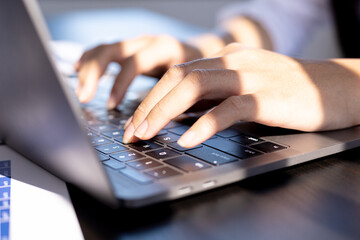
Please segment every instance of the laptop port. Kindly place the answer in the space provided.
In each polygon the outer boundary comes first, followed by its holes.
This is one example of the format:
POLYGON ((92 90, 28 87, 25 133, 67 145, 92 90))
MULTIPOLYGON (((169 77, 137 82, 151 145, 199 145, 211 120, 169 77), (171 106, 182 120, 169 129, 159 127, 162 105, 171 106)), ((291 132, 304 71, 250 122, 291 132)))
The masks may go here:
POLYGON ((209 188, 215 186, 216 182, 215 180, 209 180, 211 181, 207 181, 202 184, 202 187, 205 188, 209 188))
POLYGON ((184 188, 180 188, 178 191, 178 195, 183 195, 188 194, 192 191, 192 187, 182 187, 184 188))

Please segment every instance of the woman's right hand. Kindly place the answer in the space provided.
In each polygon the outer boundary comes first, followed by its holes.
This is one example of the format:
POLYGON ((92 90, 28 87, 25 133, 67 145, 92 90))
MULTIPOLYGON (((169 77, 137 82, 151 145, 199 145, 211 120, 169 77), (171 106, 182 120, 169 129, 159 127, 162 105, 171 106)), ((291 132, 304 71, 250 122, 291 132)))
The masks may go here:
POLYGON ((85 52, 77 63, 75 64, 75 68, 78 72, 79 84, 76 92, 80 102, 85 103, 91 100, 95 94, 97 87, 98 81, 105 71, 110 62, 118 62, 121 66, 121 70, 116 79, 112 88, 109 100, 107 105, 109 109, 115 108, 122 100, 130 84, 136 76, 141 74, 156 77, 160 77, 173 65, 185 62, 203 57, 200 51, 197 47, 184 43, 170 36, 164 35, 159 36, 144 36, 133 39, 110 44, 105 44, 89 50, 85 52))

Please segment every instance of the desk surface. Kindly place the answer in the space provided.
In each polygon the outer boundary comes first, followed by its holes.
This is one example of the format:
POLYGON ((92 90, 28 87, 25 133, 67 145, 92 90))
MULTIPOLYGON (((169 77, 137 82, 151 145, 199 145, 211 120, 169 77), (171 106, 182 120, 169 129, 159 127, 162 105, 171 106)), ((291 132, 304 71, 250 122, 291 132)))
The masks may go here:
POLYGON ((286 169, 280 170, 255 177, 224 187, 176 201, 161 204, 138 210, 120 209, 116 211, 106 208, 71 186, 70 192, 84 235, 86 239, 199 239, 262 239, 327 239, 360 239, 360 171, 360 148, 286 169))

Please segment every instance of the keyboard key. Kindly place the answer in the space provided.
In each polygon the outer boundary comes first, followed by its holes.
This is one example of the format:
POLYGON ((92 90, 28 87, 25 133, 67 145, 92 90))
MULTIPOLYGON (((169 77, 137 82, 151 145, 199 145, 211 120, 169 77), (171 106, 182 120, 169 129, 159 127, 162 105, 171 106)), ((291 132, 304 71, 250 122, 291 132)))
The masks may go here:
POLYGON ((159 131, 156 136, 159 136, 164 135, 168 133, 166 130, 163 129, 159 131))
POLYGON ((125 144, 123 141, 123 136, 122 136, 118 138, 114 138, 114 140, 120 143, 125 144))
POLYGON ((179 126, 183 126, 181 124, 174 121, 172 121, 168 123, 163 129, 167 129, 174 128, 179 126))
POLYGON ((247 145, 254 144, 262 142, 262 140, 258 138, 250 136, 241 135, 237 136, 229 139, 231 140, 239 143, 243 145, 247 145))
POLYGON ((101 125, 104 124, 102 121, 95 119, 90 119, 92 120, 88 120, 87 123, 89 126, 101 125))
POLYGON ((163 149, 156 150, 154 151, 146 152, 147 155, 159 160, 160 160, 172 157, 179 156, 180 154, 176 152, 169 149, 165 149, 165 148, 163 149))
POLYGON ((181 146, 175 142, 173 143, 168 144, 166 145, 172 148, 181 152, 187 151, 193 149, 199 148, 203 146, 199 145, 198 145, 192 148, 185 148, 181 146))
POLYGON ((117 118, 109 120, 110 123, 115 125, 118 126, 124 126, 127 121, 128 118, 127 117, 125 118, 117 118))
POLYGON ((124 164, 120 162, 113 159, 109 159, 111 160, 104 161, 103 164, 111 168, 116 170, 121 169, 127 167, 124 164))
POLYGON ((119 171, 120 172, 128 177, 133 180, 139 183, 143 184, 147 184, 152 182, 152 179, 145 175, 133 169, 129 168, 126 168, 119 171))
POLYGON ((159 144, 148 141, 138 141, 140 142, 133 143, 128 145, 129 147, 141 152, 143 152, 157 149, 162 148, 164 147, 160 145, 159 144))
POLYGON ((152 170, 146 171, 145 173, 157 179, 161 179, 174 176, 180 175, 181 173, 175 170, 168 167, 163 167, 152 170))
POLYGON ((253 145, 251 147, 257 150, 267 153, 278 151, 286 148, 286 147, 270 142, 264 142, 259 144, 253 145))
POLYGON ((236 157, 230 155, 214 149, 209 147, 204 146, 204 147, 192 150, 186 152, 186 154, 190 154, 188 155, 198 158, 207 162, 213 165, 220 165, 224 164, 238 160, 236 157))
POLYGON ((99 153, 97 153, 99 160, 102 161, 108 160, 111 159, 107 156, 103 154, 99 153))
POLYGON ((184 171, 189 172, 196 171, 208 168, 211 166, 188 156, 179 156, 181 157, 172 158, 168 160, 165 160, 164 162, 180 169, 184 171))
POLYGON ((96 137, 100 136, 99 135, 94 133, 95 132, 89 131, 87 134, 87 136, 91 138, 96 137))
POLYGON ((168 129, 169 130, 167 131, 172 133, 180 136, 184 134, 190 127, 188 126, 181 126, 179 127, 168 129))
POLYGON ((244 159, 257 156, 263 153, 251 149, 243 146, 243 145, 221 138, 217 138, 215 139, 207 140, 207 141, 203 143, 203 144, 216 149, 235 156, 239 158, 244 159))
POLYGON ((113 144, 105 145, 97 147, 95 148, 99 151, 105 154, 109 154, 121 151, 129 150, 127 148, 121 145, 115 143, 113 144))
POLYGON ((106 111, 101 114, 101 116, 99 116, 99 119, 105 121, 110 121, 116 119, 125 119, 129 118, 120 112, 115 110, 109 110, 111 111, 106 111))
POLYGON ((120 137, 124 135, 125 130, 122 130, 118 129, 116 130, 115 130, 107 132, 102 132, 101 134, 110 138, 115 138, 120 137))
POLYGON ((132 167, 133 167, 138 170, 143 170, 152 168, 162 166, 163 164, 154 160, 150 159, 146 158, 148 159, 139 160, 135 161, 127 162, 127 166, 128 165, 132 167))
POLYGON ((241 134, 240 132, 234 129, 229 128, 227 129, 217 133, 216 135, 224 138, 230 138, 241 134))
POLYGON ((121 104, 122 105, 118 105, 117 109, 119 109, 123 114, 124 110, 127 110, 132 111, 132 113, 134 112, 141 102, 139 99, 124 99, 121 104))
POLYGON ((91 140, 91 144, 94 146, 98 146, 102 145, 109 144, 112 142, 107 139, 102 137, 93 137, 91 140))
POLYGON ((90 126, 91 129, 97 132, 105 132, 115 130, 117 130, 117 128, 111 125, 107 124, 101 124, 103 125, 90 126))
POLYGON ((164 135, 158 136, 156 136, 152 139, 158 142, 166 144, 174 142, 178 142, 176 141, 180 138, 179 136, 174 134, 169 133, 164 135))
POLYGON ((110 155, 110 157, 111 157, 117 160, 124 162, 134 160, 140 159, 146 157, 141 154, 131 150, 129 151, 121 152, 119 153, 110 155))

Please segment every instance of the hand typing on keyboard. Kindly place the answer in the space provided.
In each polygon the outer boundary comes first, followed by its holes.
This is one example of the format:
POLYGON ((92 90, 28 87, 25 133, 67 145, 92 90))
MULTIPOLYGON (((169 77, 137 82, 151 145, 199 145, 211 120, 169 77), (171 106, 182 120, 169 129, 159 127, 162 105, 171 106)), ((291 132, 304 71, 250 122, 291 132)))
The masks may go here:
POLYGON ((208 139, 214 134, 227 128, 240 120, 245 121, 252 121, 267 125, 307 131, 328 130, 349 127, 360 123, 360 73, 359 68, 360 64, 350 60, 310 61, 296 59, 265 50, 249 48, 239 44, 230 44, 211 58, 201 59, 172 67, 163 77, 139 106, 127 126, 123 141, 128 142, 136 137, 143 140, 151 139, 170 121, 184 112, 197 102, 204 99, 224 99, 222 103, 218 105, 195 122, 193 126, 182 135, 178 142, 182 147, 193 147, 208 139))
POLYGON ((84 53, 80 60, 75 64, 75 68, 78 72, 79 84, 76 90, 80 102, 85 103, 91 100, 95 94, 97 86, 97 82, 104 73, 109 63, 114 62, 121 64, 122 70, 117 77, 113 86, 110 97, 108 101, 108 108, 113 110, 122 100, 128 87, 135 77, 141 74, 155 77, 162 76, 168 68, 175 64, 181 63, 202 57, 201 53, 196 47, 189 44, 183 43, 173 37, 167 36, 143 36, 138 38, 124 41, 112 44, 107 44, 101 45, 84 53))
MULTIPOLYGON (((166 124, 202 100, 209 100, 216 104, 206 106, 211 111, 204 115, 176 141, 183 147, 192 148, 207 140, 214 134, 227 128, 238 121, 252 121, 267 125, 306 131, 330 130, 349 127, 360 124, 360 60, 342 59, 315 61, 301 60, 261 49, 272 49, 270 36, 260 24, 243 17, 236 17, 225 20, 221 34, 206 34, 195 37, 190 43, 185 43, 168 36, 145 36, 112 44, 102 45, 86 52, 75 66, 79 74, 79 86, 76 92, 81 102, 88 102, 95 93, 97 82, 110 62, 118 62, 123 68, 117 77, 108 102, 108 108, 115 108, 121 101, 125 94, 127 88, 136 75, 141 74, 153 76, 160 76, 169 68, 158 83, 139 106, 133 116, 126 124, 126 130, 123 134, 115 130, 117 135, 123 135, 122 143, 130 143, 139 140, 147 140, 155 137, 166 124), (243 44, 235 44, 225 45, 231 42, 240 42, 243 44)), ((114 129, 106 129, 112 137, 114 129)), ((171 137, 162 140, 174 141, 171 137)), ((102 139, 94 139, 96 143, 102 139)))

